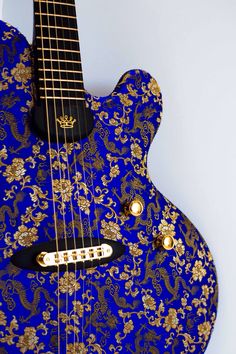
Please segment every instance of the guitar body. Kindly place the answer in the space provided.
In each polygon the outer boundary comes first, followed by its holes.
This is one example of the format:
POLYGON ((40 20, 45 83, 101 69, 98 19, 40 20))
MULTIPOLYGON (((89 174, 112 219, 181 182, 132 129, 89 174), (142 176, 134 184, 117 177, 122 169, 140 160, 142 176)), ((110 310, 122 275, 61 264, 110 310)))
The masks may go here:
POLYGON ((48 142, 39 139, 31 128, 30 110, 33 105, 30 48, 25 39, 16 29, 0 21, 0 204, 0 353, 75 353, 198 353, 205 353, 216 317, 218 295, 216 272, 211 253, 202 237, 186 216, 159 192, 151 182, 147 169, 147 153, 161 121, 162 103, 160 90, 155 80, 148 73, 138 70, 130 71, 124 75, 111 95, 99 98, 86 94, 86 101, 94 117, 94 128, 89 137, 68 146, 61 144, 52 143, 50 155, 48 142), (53 212, 54 207, 58 224, 57 233, 59 238, 91 237, 116 241, 126 246, 122 256, 104 265, 80 270, 61 272, 58 280, 58 272, 37 272, 16 267, 11 261, 13 254, 28 247, 55 239, 53 212), (123 206, 137 196, 144 207, 143 213, 137 217, 125 213, 123 206), (168 251, 159 245, 159 240, 170 235, 174 240, 174 248, 168 251), (58 326, 60 330, 58 341, 58 326))

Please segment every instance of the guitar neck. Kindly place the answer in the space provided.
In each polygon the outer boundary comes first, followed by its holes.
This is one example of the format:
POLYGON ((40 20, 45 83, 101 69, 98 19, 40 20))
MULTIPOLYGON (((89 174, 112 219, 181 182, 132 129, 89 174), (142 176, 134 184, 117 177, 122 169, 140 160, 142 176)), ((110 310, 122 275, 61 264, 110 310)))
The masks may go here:
POLYGON ((34 49, 36 60, 38 86, 40 98, 48 98, 52 97, 59 100, 64 99, 74 99, 76 89, 76 98, 84 98, 84 88, 78 31, 77 22, 75 0, 34 0, 34 22, 35 26, 34 33, 34 49))

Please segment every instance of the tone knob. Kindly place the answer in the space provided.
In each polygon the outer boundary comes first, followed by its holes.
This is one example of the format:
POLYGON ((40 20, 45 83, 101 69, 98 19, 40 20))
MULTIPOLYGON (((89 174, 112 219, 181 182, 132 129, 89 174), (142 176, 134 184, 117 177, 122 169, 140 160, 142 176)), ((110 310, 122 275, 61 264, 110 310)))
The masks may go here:
POLYGON ((162 246, 165 250, 169 251, 173 249, 174 247, 174 238, 171 236, 165 236, 164 238, 163 236, 162 242, 162 246))
POLYGON ((126 209, 126 213, 136 217, 140 216, 143 212, 144 209, 142 201, 136 198, 129 203, 125 209, 126 209))

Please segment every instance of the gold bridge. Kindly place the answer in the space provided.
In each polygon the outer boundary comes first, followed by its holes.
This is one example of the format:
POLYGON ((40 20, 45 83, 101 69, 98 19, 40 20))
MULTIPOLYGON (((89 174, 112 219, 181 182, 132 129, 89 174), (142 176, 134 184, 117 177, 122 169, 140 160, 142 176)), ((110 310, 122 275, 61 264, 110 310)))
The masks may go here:
POLYGON ((67 264, 81 262, 98 260, 109 257, 113 254, 113 248, 109 245, 104 243, 98 246, 67 250, 55 252, 42 252, 38 255, 36 259, 39 265, 43 267, 47 267, 65 265, 67 264))

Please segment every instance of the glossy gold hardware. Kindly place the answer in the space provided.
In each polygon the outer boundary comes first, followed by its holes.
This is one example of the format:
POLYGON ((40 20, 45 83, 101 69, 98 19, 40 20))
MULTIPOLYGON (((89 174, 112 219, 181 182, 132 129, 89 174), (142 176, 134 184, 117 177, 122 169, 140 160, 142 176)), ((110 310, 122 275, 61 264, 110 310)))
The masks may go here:
POLYGON ((47 254, 46 252, 43 252, 39 254, 36 258, 36 260, 41 267, 47 267, 46 259, 45 258, 47 254))
POLYGON ((144 208, 143 203, 140 199, 136 198, 133 200, 125 206, 125 212, 127 215, 131 215, 136 217, 140 216, 143 212, 144 208))
POLYGON ((162 242, 162 246, 165 250, 169 251, 173 249, 174 247, 174 238, 171 236, 165 236, 164 238, 163 236, 162 242))
POLYGON ((52 252, 46 253, 48 252, 41 252, 36 258, 37 263, 42 267, 46 268, 46 267, 63 265, 71 263, 98 260, 110 257, 113 253, 113 248, 109 245, 104 243, 99 246, 83 248, 81 249, 75 249, 64 251, 52 252))

